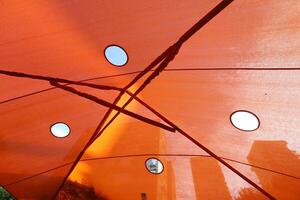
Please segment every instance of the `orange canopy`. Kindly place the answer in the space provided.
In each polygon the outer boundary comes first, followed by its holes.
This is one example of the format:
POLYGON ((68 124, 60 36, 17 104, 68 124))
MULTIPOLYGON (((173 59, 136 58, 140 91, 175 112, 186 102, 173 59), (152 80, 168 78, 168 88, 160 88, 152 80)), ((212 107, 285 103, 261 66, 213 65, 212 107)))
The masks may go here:
POLYGON ((300 199, 300 163, 299 159, 300 145, 300 90, 300 0, 275 1, 245 0, 139 1, 135 0, 123 1, 60 1, 11 0, 0 2, 0 185, 18 199, 70 199, 71 192, 78 193, 77 199, 92 199, 82 194, 95 194, 100 199, 125 200, 176 199, 180 200, 207 199, 300 199), (111 46, 120 47, 126 52, 126 61, 122 66, 114 65, 107 56, 106 49, 111 46), (51 127, 57 123, 65 123, 71 130, 65 137, 55 137, 51 127), (152 173, 147 162, 150 158, 158 159, 164 168, 158 174, 152 173), (255 128, 246 130, 251 124, 250 118, 240 125, 242 118, 232 119, 235 113, 250 115, 257 124, 255 128))

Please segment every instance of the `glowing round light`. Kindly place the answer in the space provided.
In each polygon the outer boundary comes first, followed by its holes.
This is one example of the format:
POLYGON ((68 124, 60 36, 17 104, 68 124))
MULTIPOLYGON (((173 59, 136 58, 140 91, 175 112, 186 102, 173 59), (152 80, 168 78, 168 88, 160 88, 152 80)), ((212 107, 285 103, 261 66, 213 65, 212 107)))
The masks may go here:
POLYGON ((126 65, 128 61, 128 56, 126 52, 122 47, 115 45, 111 45, 107 47, 106 46, 104 53, 105 57, 108 61, 110 63, 115 66, 119 66, 118 67, 126 65))
POLYGON ((254 114, 248 111, 241 110, 239 111, 235 111, 235 112, 231 114, 230 119, 233 126, 240 130, 247 131, 253 131, 259 128, 260 124, 258 117, 254 114))
POLYGON ((68 125, 64 123, 60 122, 59 122, 57 123, 56 123, 52 125, 50 130, 52 134, 56 137, 61 138, 67 137, 70 133, 70 129, 68 125))
POLYGON ((145 164, 148 171, 153 174, 158 174, 162 173, 162 172, 164 169, 164 167, 161 161, 155 158, 151 158, 147 159, 145 164))

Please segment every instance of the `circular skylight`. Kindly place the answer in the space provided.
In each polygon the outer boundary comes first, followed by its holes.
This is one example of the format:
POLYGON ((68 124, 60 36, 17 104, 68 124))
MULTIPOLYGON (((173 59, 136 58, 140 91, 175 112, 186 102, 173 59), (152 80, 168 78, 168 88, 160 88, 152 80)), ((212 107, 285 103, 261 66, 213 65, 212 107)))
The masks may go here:
POLYGON ((230 119, 233 126, 240 130, 247 131, 253 131, 259 128, 260 124, 258 117, 254 114, 248 111, 241 110, 239 111, 235 111, 235 112, 231 114, 230 119))
POLYGON ((158 174, 162 173, 162 172, 164 169, 164 167, 161 161, 155 158, 151 158, 147 159, 145 164, 148 171, 153 174, 158 174))
POLYGON ((52 125, 50 130, 52 134, 56 137, 61 138, 67 137, 70 133, 70 129, 68 125, 64 123, 60 122, 59 122, 57 123, 56 123, 52 125))
POLYGON ((120 67, 120 66, 124 66, 128 61, 128 56, 126 52, 122 47, 115 45, 111 45, 107 47, 106 46, 104 53, 105 57, 108 61, 110 63, 113 65, 120 67))

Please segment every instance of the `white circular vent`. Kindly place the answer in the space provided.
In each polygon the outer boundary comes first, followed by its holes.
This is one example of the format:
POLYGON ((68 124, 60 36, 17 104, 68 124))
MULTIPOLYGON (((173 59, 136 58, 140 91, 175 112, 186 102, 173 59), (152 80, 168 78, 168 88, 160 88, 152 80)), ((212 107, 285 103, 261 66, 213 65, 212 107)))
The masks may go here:
POLYGON ((230 119, 233 126, 240 130, 247 131, 253 131, 259 128, 260 124, 258 117, 254 114, 248 111, 242 110, 238 110, 240 111, 235 111, 235 112, 231 114, 230 119))
POLYGON ((52 125, 50 130, 53 136, 54 135, 55 137, 62 138, 67 137, 70 133, 70 129, 68 125, 64 123, 60 122, 56 123, 52 125))
POLYGON ((162 173, 162 172, 164 169, 164 167, 161 161, 155 158, 151 158, 147 159, 145 164, 148 171, 153 174, 158 174, 162 173))
POLYGON ((115 66, 121 67, 122 66, 126 65, 128 61, 128 56, 126 52, 122 47, 115 45, 111 45, 107 47, 106 46, 104 53, 105 57, 108 61, 110 63, 115 66))

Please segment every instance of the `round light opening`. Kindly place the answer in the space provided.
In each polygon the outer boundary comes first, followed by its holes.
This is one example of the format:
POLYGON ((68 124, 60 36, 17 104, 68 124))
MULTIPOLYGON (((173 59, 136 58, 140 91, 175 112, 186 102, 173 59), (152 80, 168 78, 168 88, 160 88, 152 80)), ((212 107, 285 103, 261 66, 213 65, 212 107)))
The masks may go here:
POLYGON ((233 113, 231 115, 230 119, 233 126, 240 130, 247 131, 253 131, 259 128, 260 124, 258 117, 254 114, 248 111, 245 111, 241 110, 233 113))
POLYGON ((124 66, 128 61, 128 56, 126 52, 122 47, 115 45, 111 45, 107 47, 106 47, 104 52, 105 56, 105 57, 108 61, 110 63, 113 65, 120 67, 120 66, 124 66))
POLYGON ((155 158, 151 158, 147 159, 145 164, 148 171, 153 174, 158 174, 162 173, 162 172, 164 169, 164 167, 161 161, 155 158))
POLYGON ((50 130, 52 134, 56 137, 61 138, 67 137, 70 133, 70 129, 68 125, 64 123, 60 122, 58 123, 56 123, 52 125, 50 130))

